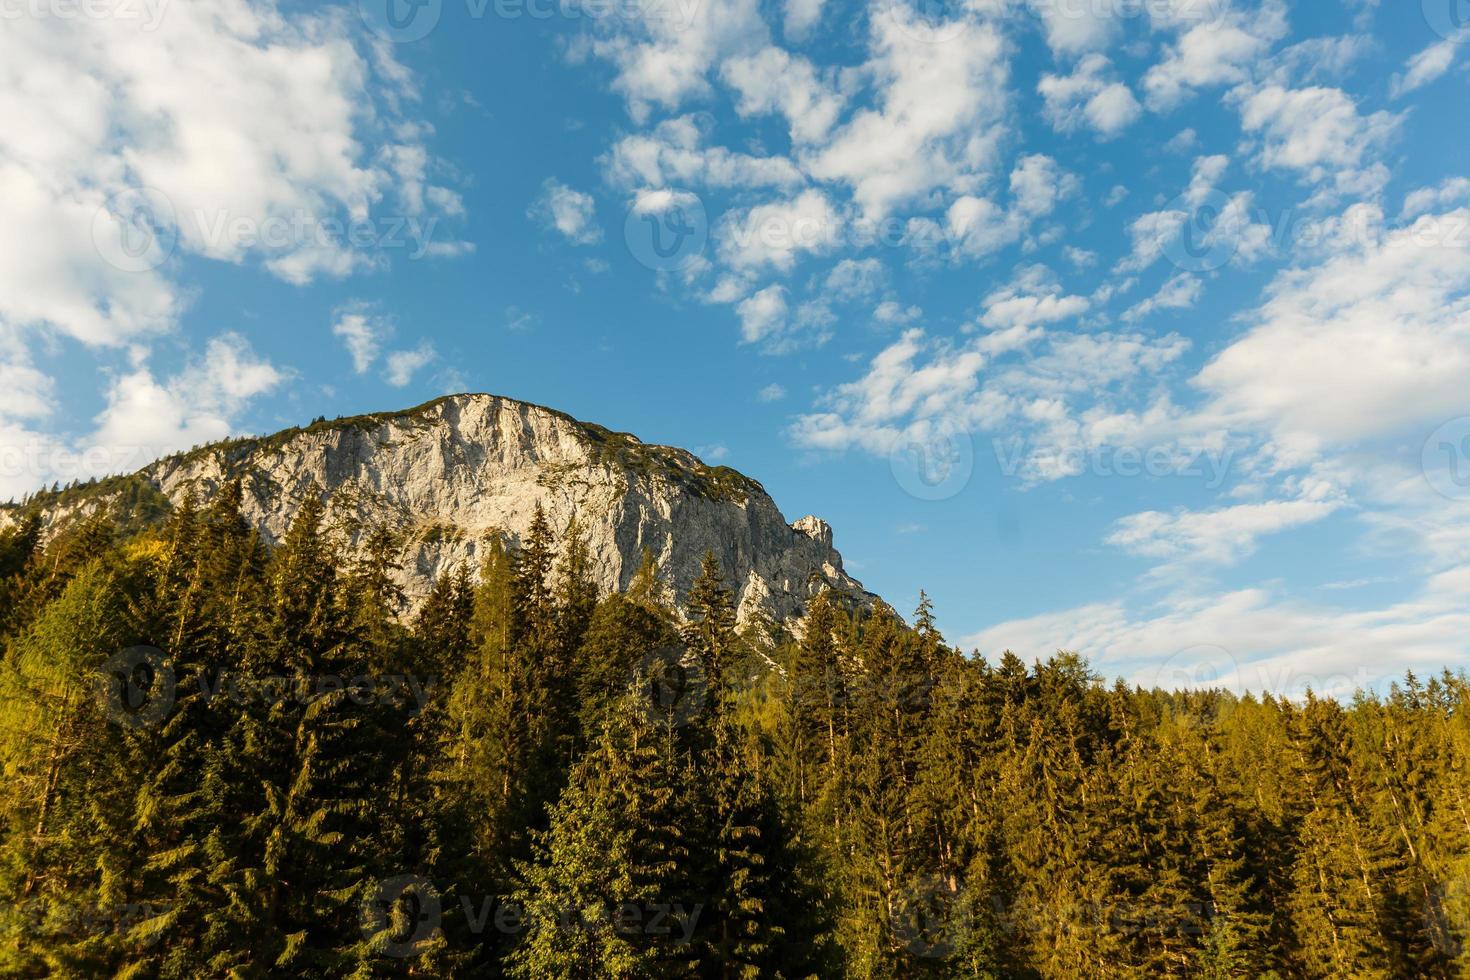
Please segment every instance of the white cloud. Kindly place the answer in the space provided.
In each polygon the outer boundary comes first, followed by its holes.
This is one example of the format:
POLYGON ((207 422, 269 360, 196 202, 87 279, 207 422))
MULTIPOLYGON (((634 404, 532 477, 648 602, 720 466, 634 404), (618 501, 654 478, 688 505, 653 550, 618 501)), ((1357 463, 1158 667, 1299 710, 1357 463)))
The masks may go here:
POLYGON ((919 14, 902 4, 876 8, 870 15, 872 57, 865 69, 877 89, 877 107, 861 109, 835 131, 825 145, 804 156, 805 170, 820 180, 846 182, 864 216, 876 220, 889 214, 895 207, 924 198, 939 189, 963 194, 978 185, 991 167, 1004 126, 1008 72, 1005 42, 991 25, 970 20, 942 26, 944 42, 935 44, 919 14))
POLYGON ((1252 193, 1243 191, 1228 197, 1216 188, 1229 166, 1229 159, 1221 154, 1197 157, 1192 167, 1190 184, 1167 208, 1142 215, 1129 224, 1130 254, 1115 265, 1115 272, 1139 272, 1153 265, 1174 245, 1188 246, 1172 254, 1178 259, 1207 260, 1222 266, 1226 263, 1249 264, 1268 252, 1273 245, 1273 228, 1254 219, 1252 193))
POLYGON ((991 626, 962 641, 990 656, 1010 648, 1023 657, 1048 657, 1060 647, 1087 656, 1095 668, 1122 675, 1143 686, 1226 686, 1238 692, 1270 690, 1300 697, 1309 686, 1319 694, 1348 697, 1356 687, 1385 686, 1411 668, 1421 675, 1470 664, 1470 616, 1463 601, 1466 572, 1462 569, 1432 577, 1419 592, 1404 601, 1379 608, 1351 609, 1283 599, 1262 588, 1214 594, 1173 596, 1131 615, 1122 601, 1103 602, 991 626))
POLYGON ((834 247, 841 238, 843 224, 840 216, 826 196, 818 190, 809 188, 790 200, 762 204, 743 211, 731 211, 717 229, 717 248, 720 259, 727 265, 741 273, 769 267, 788 272, 803 253, 821 253, 834 247))
MULTIPOLYGON (((327 221, 369 223, 389 190, 403 214, 421 214, 426 206, 428 161, 416 122, 399 117, 392 107, 412 100, 400 69, 385 51, 370 63, 350 43, 351 22, 333 15, 285 17, 268 3, 220 5, 199 0, 174 0, 148 32, 124 18, 10 18, 0 42, 0 213, 0 319, 13 323, 45 323, 88 343, 111 343, 170 326, 183 303, 170 280, 166 246, 134 273, 124 275, 101 260, 91 234, 117 237, 119 225, 99 213, 111 195, 147 187, 151 223, 160 240, 178 240, 178 250, 234 263, 255 255, 290 282, 343 273, 382 260, 384 254, 352 247, 327 221)), ((139 201, 133 200, 119 217, 137 223, 139 201)))
POLYGON ((601 241, 603 233, 595 218, 595 202, 591 195, 574 189, 553 179, 549 179, 544 182, 541 195, 527 214, 534 219, 544 221, 574 244, 587 245, 601 241))
POLYGON ((721 78, 737 92, 736 110, 743 118, 775 112, 787 118, 793 144, 810 144, 827 136, 842 110, 844 100, 828 79, 819 76, 810 62, 773 46, 767 46, 756 53, 728 60, 721 68, 721 78))
POLYGON ((1197 301, 1202 291, 1202 282, 1198 277, 1188 273, 1180 273, 1168 279, 1155 295, 1136 304, 1125 311, 1122 318, 1126 322, 1135 322, 1158 310, 1165 309, 1184 309, 1192 307, 1197 301))
POLYGON ((1394 77, 1391 83, 1392 94, 1396 97, 1410 93, 1438 79, 1450 69, 1461 47, 1470 40, 1470 31, 1466 31, 1465 35, 1442 40, 1425 48, 1410 58, 1403 73, 1394 77))
POLYGON ((1470 394, 1463 380, 1470 375, 1470 209, 1422 216, 1406 226, 1385 229, 1379 209, 1359 204, 1343 215, 1338 240, 1330 241, 1320 264, 1281 271, 1267 290, 1268 300, 1249 317, 1254 325, 1202 369, 1196 383, 1216 396, 1219 411, 1272 431, 1278 440, 1310 449, 1392 433, 1413 422, 1440 421, 1470 412, 1470 394))
POLYGON ((1165 58, 1145 74, 1142 84, 1149 106, 1156 111, 1165 111, 1178 105, 1191 96, 1196 89, 1226 84, 1237 84, 1248 80, 1250 67, 1269 50, 1270 44, 1284 32, 1284 23, 1266 11, 1253 23, 1236 15, 1196 24, 1188 29, 1167 49, 1165 58))
POLYGON ((952 202, 945 215, 944 233, 955 254, 979 258, 986 256, 1020 240, 1034 221, 1052 213, 1059 202, 1075 195, 1081 186, 1076 176, 1061 169, 1054 159, 1042 154, 1032 154, 1020 159, 1010 176, 1011 207, 1004 209, 988 198, 964 195, 952 202))
POLYGON ((1056 323, 1082 315, 1090 308, 1089 300, 1080 296, 1066 295, 1045 269, 1038 268, 1025 271, 1014 282, 989 294, 983 301, 984 311, 980 318, 981 325, 993 330, 1003 330, 1013 328, 1027 328, 1056 323))
POLYGON ((1178 133, 1165 144, 1165 151, 1173 153, 1190 153, 1199 145, 1199 138, 1194 128, 1186 128, 1178 133))
POLYGON ((1093 54, 1082 58, 1071 76, 1043 75, 1037 90, 1044 98, 1046 118, 1058 132, 1067 133, 1073 132, 1085 125, 1105 140, 1115 138, 1140 117, 1143 110, 1127 85, 1110 78, 1112 64, 1103 55, 1093 54))
POLYGON ((1248 133, 1259 133, 1263 140, 1258 158, 1265 167, 1296 170, 1312 181, 1326 176, 1359 170, 1367 153, 1380 147, 1394 134, 1400 120, 1384 110, 1365 117, 1360 115, 1353 100, 1340 89, 1321 87, 1289 90, 1273 84, 1246 95, 1241 108, 1242 126, 1248 133))
POLYGON ((1018 446, 1007 447, 1006 472, 1030 482, 1058 479, 1085 471, 1088 453, 1108 445, 1147 445, 1185 438, 1176 413, 1167 404, 1132 413, 1138 385, 1156 386, 1160 373, 1171 368, 1190 346, 1180 337, 1151 338, 1136 334, 1043 334, 1039 328, 1018 323, 977 335, 965 346, 926 337, 922 330, 910 329, 874 358, 863 377, 830 390, 818 403, 823 410, 799 417, 787 432, 795 443, 806 448, 836 450, 856 447, 883 454, 903 437, 936 424, 958 425, 977 432, 989 431, 1018 446))
POLYGON ((1105 541, 1134 555, 1178 561, 1199 561, 1220 564, 1233 564, 1250 554, 1260 537, 1324 519, 1343 505, 1342 499, 1296 499, 1244 504, 1204 511, 1177 510, 1171 513, 1152 511, 1131 515, 1116 522, 1105 541))
POLYGON ((34 457, 20 472, 0 474, 5 491, 136 468, 162 453, 225 437, 253 398, 279 388, 287 373, 259 357, 235 333, 216 337, 176 375, 160 378, 148 366, 148 340, 173 329, 192 295, 176 281, 186 258, 198 256, 230 263, 258 262, 276 277, 296 284, 382 264, 388 259, 389 208, 420 255, 465 251, 466 243, 430 240, 440 218, 464 212, 457 193, 431 183, 436 164, 423 145, 428 129, 412 115, 417 97, 412 80, 384 46, 360 52, 360 25, 337 10, 317 15, 283 11, 267 0, 245 3, 173 0, 134 9, 157 20, 144 25, 129 17, 8 17, 0 34, 0 268, 0 333, 11 352, 1 370, 7 393, 0 400, 0 445, 27 447, 34 457), (70 338, 90 347, 128 347, 131 366, 98 385, 107 400, 91 436, 37 433, 15 422, 34 418, 53 385, 19 353, 37 336, 70 338), (359 232, 373 233, 368 245, 353 241, 359 232))
POLYGON ((757 393, 757 399, 762 402, 767 403, 778 401, 784 398, 787 393, 785 388, 778 383, 771 383, 760 389, 757 393))
POLYGON ((342 339, 352 359, 354 371, 358 374, 365 374, 376 359, 383 339, 392 331, 385 321, 360 309, 350 308, 338 312, 337 320, 332 327, 332 333, 342 339))
POLYGON ((1041 19, 1048 44, 1054 53, 1072 54, 1104 47, 1116 29, 1116 18, 1109 4, 1093 3, 1078 3, 1073 0, 1030 0, 1030 6, 1041 19))
POLYGON ((788 310, 785 288, 779 285, 771 285, 755 293, 738 304, 736 310, 741 322, 742 340, 748 344, 770 339, 785 330, 788 310))
POLYGON ((1042 154, 1023 156, 1010 176, 1010 188, 1016 210, 1028 218, 1042 217, 1052 213, 1058 202, 1075 195, 1080 186, 1078 179, 1061 168, 1054 159, 1042 154))
POLYGON ((1436 187, 1417 189, 1406 196, 1400 220, 1411 219, 1437 208, 1448 210, 1459 204, 1470 204, 1470 178, 1454 177, 1446 180, 1436 187))
POLYGON ((145 366, 139 366, 116 378, 107 391, 107 406, 96 419, 97 427, 87 444, 102 448, 124 468, 136 468, 159 456, 230 436, 237 417, 251 399, 274 389, 285 379, 285 373, 253 352, 246 340, 235 334, 224 334, 210 341, 202 358, 192 361, 180 374, 160 383, 145 366))
POLYGON ((385 358, 384 381, 395 387, 403 387, 409 384, 416 372, 434 360, 437 355, 432 344, 427 340, 421 342, 416 348, 391 352, 385 358))
POLYGON ((923 315, 921 307, 914 305, 905 305, 895 300, 884 300, 875 307, 873 315, 875 321, 886 326, 908 325, 920 319, 923 315))
POLYGON ((755 0, 725 0, 719 3, 664 4, 640 4, 630 8, 642 18, 636 21, 626 17, 608 18, 612 30, 587 42, 588 50, 615 65, 617 73, 613 88, 626 97, 631 115, 640 122, 646 120, 654 106, 676 111, 687 99, 709 92, 709 73, 725 59, 762 48, 770 37, 755 0))
POLYGON ((836 298, 842 301, 858 301, 874 297, 882 290, 887 280, 887 274, 878 258, 869 257, 862 259, 844 259, 837 263, 825 278, 824 289, 828 294, 836 294, 836 298))
POLYGON ((805 38, 820 20, 825 0, 785 0, 784 33, 790 39, 799 41, 805 38))
POLYGON ((608 178, 615 186, 657 188, 680 185, 725 188, 783 187, 795 185, 803 181, 799 170, 788 158, 773 156, 760 157, 734 152, 724 147, 703 147, 705 135, 695 117, 686 115, 662 122, 650 132, 628 135, 615 144, 605 160, 608 178))

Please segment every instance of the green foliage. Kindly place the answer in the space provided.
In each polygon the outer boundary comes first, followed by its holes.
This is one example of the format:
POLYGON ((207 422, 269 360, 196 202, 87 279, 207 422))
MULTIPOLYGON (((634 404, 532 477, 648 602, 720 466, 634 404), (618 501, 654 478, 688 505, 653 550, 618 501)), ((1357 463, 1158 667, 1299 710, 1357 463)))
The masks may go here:
POLYGON ((599 596, 579 526, 554 529, 540 512, 517 546, 491 538, 477 567, 446 571, 408 617, 398 569, 400 540, 385 528, 355 527, 352 551, 325 525, 322 495, 309 491, 286 537, 272 553, 241 517, 241 487, 227 482, 205 506, 187 498, 160 519, 114 521, 102 507, 47 537, 32 519, 0 531, 0 903, 0 976, 1035 977, 1463 977, 1470 969, 1470 681, 1451 673, 1345 702, 1111 688, 1072 654, 1033 664, 965 657, 944 642, 926 596, 908 626, 889 608, 849 609, 818 591, 794 639, 775 623, 736 630, 735 598, 712 554, 676 609, 650 553, 621 594, 599 596))

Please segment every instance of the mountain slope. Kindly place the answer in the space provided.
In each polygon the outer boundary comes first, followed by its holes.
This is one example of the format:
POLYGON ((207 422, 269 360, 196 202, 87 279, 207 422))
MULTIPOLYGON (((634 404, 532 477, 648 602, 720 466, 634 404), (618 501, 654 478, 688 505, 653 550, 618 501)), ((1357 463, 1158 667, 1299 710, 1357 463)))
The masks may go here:
MULTIPOLYGON (((483 549, 497 535, 515 541, 527 530, 538 502, 560 532, 574 515, 588 539, 598 585, 603 592, 626 588, 648 548, 678 597, 692 584, 702 553, 713 550, 737 595, 742 623, 758 609, 783 622, 800 617, 807 599, 825 585, 861 603, 873 598, 844 571, 827 523, 810 516, 789 525, 759 483, 726 467, 710 467, 685 450, 649 444, 540 406, 486 394, 451 395, 409 410, 314 423, 268 436, 219 443, 159 460, 129 479, 110 480, 84 490, 38 495, 47 524, 63 521, 126 492, 134 498, 155 489, 174 504, 193 488, 203 501, 235 476, 242 480, 245 516, 271 541, 280 540, 307 493, 326 491, 329 520, 355 545, 368 527, 384 523, 399 532, 403 545, 401 582, 415 608, 438 575, 466 562, 477 568, 483 549)), ((0 513, 0 525, 14 519, 16 508, 0 513)))

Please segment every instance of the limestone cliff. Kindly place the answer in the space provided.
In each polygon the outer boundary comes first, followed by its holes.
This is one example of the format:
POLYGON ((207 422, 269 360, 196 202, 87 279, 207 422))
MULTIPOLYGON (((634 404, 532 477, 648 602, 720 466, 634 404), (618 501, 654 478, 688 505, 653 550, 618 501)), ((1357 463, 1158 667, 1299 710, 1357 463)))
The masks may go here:
MULTIPOLYGON (((476 568, 485 547, 497 535, 515 542, 527 530, 538 502, 559 531, 575 516, 587 537, 599 586, 604 592, 627 587, 647 548, 677 598, 686 594, 705 550, 713 550, 737 596, 742 623, 758 609, 783 622, 801 617, 807 599, 825 585, 861 603, 872 598, 844 571, 827 522, 807 516, 789 525, 760 484, 726 467, 710 467, 685 450, 649 444, 543 407, 491 395, 469 394, 445 397, 414 409, 318 423, 260 438, 232 440, 159 460, 136 474, 128 484, 135 495, 141 480, 175 503, 192 487, 203 501, 234 476, 242 480, 245 516, 273 543, 283 536, 306 493, 326 492, 330 523, 354 546, 370 526, 387 523, 402 540, 402 584, 415 607, 438 575, 467 562, 476 568)), ((63 521, 117 495, 107 482, 55 499, 40 495, 48 524, 63 521)), ((0 525, 14 518, 14 509, 0 512, 0 525)))

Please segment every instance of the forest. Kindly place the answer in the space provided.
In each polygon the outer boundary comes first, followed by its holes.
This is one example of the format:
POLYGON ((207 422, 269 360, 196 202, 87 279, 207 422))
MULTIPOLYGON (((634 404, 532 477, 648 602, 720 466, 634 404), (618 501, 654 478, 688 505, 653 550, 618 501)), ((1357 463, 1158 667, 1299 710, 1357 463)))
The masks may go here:
POLYGON ((737 625, 732 592, 712 555, 687 594, 675 596, 649 556, 624 594, 597 595, 582 532, 537 518, 526 535, 488 539, 482 565, 443 576, 413 617, 393 577, 399 546, 388 528, 333 526, 319 494, 308 494, 287 535, 269 548, 240 515, 240 486, 228 483, 207 502, 186 501, 146 526, 100 511, 46 537, 35 515, 0 533, 0 975, 24 977, 1278 977, 1455 977, 1470 974, 1469 681, 1452 673, 1345 700, 1149 690, 1108 682, 1067 652, 1029 665, 1009 653, 992 662, 946 644, 927 599, 908 617, 815 594, 799 636, 770 621, 737 625))

